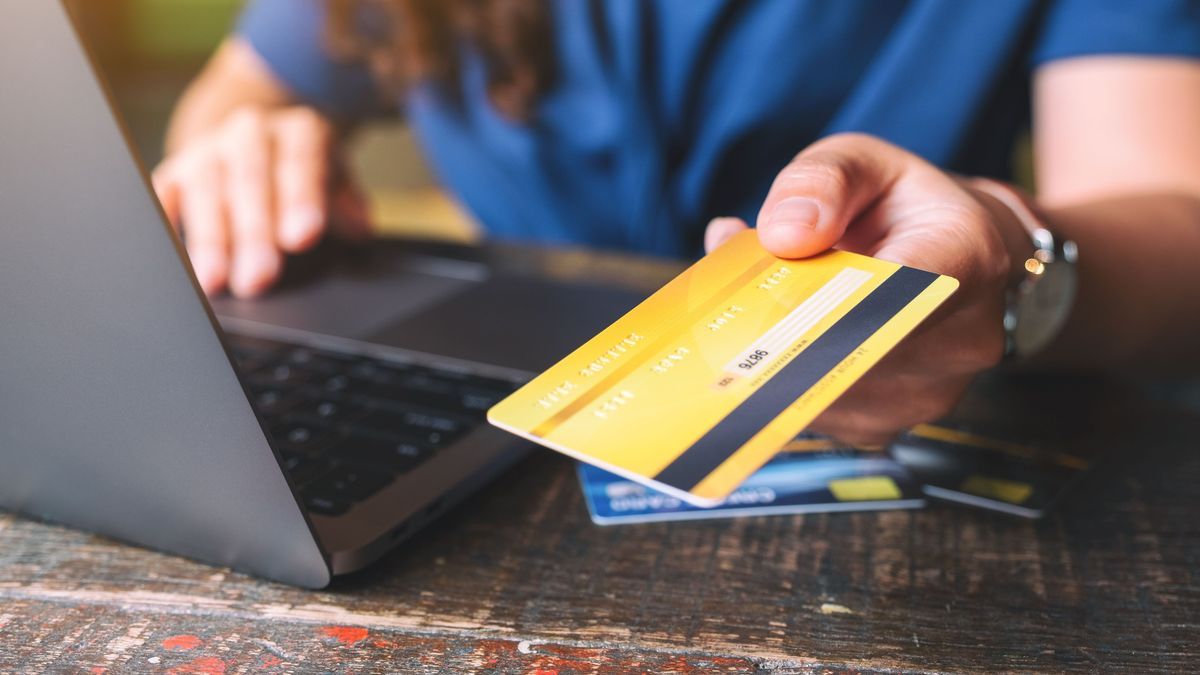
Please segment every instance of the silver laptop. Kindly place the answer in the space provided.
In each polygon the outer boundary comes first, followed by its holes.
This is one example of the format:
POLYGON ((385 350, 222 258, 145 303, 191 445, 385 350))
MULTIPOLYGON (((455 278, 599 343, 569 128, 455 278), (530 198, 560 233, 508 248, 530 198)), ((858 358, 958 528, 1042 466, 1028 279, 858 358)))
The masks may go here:
POLYGON ((127 140, 67 11, 59 0, 0 1, 0 507, 296 585, 316 588, 367 565, 514 461, 525 447, 483 421, 486 408, 636 303, 651 287, 569 282, 579 258, 528 249, 470 248, 383 240, 362 248, 331 246, 290 262, 283 286, 266 300, 206 302, 127 140))

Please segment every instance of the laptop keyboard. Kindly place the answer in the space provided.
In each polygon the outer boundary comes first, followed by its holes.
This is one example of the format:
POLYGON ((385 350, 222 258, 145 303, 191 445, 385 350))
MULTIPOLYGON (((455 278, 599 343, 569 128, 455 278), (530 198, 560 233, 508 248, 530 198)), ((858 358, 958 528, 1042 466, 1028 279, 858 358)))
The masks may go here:
POLYGON ((284 467, 298 489, 308 510, 332 517, 346 512, 354 503, 363 501, 434 456, 438 451, 485 423, 486 410, 518 387, 514 382, 465 373, 335 352, 231 334, 229 341, 256 407, 283 458, 284 467))

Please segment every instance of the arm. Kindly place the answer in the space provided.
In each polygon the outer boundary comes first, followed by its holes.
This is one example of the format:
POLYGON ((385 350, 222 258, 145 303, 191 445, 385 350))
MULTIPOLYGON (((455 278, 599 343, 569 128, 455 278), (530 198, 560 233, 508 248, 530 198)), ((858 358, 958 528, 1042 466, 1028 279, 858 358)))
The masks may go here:
POLYGON ((333 124, 313 109, 299 104, 248 43, 237 37, 227 39, 181 99, 171 121, 166 142, 167 157, 154 171, 153 182, 168 218, 185 232, 189 256, 201 287, 210 295, 228 287, 239 296, 254 296, 269 287, 281 274, 284 254, 304 251, 316 243, 329 224, 343 233, 361 237, 367 230, 366 205, 360 193, 337 168, 337 139, 333 124))
POLYGON ((1035 151, 1039 199, 1053 232, 1077 242, 1081 250, 1079 296, 1066 330, 1036 363, 1104 369, 1145 369, 1180 372, 1200 372, 1200 216, 1200 62, 1146 58, 1091 57, 1059 61, 1042 68, 1035 79, 1035 151))
MULTIPOLYGON (((1195 346, 1200 324, 1200 92, 1200 64, 1163 59, 1089 58, 1060 62, 1037 74, 1036 109, 1040 205, 1053 232, 1078 242, 1081 262, 1078 297, 1067 327, 1034 364, 1115 370, 1147 367, 1200 370, 1200 354, 1195 346)), ((818 420, 813 428, 861 444, 881 444, 901 429, 948 414, 975 374, 999 364, 1003 341, 1002 320, 1006 293, 1021 276, 1020 265, 1034 248, 1015 213, 972 181, 948 175, 917 157, 875 138, 846 134, 825 139, 805 150, 777 177, 756 222, 763 246, 782 257, 805 257, 834 246, 954 276, 962 283, 956 296, 818 420)), ((710 224, 707 241, 711 248, 746 224, 720 218, 710 224)))
POLYGON ((255 107, 265 109, 277 109, 296 104, 292 95, 274 76, 252 47, 239 37, 234 36, 225 40, 201 72, 185 91, 172 114, 165 142, 167 154, 171 154, 189 142, 219 126, 236 110, 243 107, 255 107))

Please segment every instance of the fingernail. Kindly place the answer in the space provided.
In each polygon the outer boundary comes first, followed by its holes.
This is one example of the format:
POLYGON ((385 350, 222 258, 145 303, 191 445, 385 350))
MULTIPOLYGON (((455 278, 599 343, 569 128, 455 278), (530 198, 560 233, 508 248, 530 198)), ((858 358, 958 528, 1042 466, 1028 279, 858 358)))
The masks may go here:
POLYGON ((278 277, 281 265, 281 256, 275 249, 267 247, 254 247, 248 250, 238 252, 234 265, 231 281, 231 285, 236 294, 240 296, 248 296, 257 294, 263 290, 278 277))
POLYGON ((301 246, 311 239, 319 229, 324 219, 324 215, 316 208, 306 207, 289 210, 286 214, 281 225, 280 232, 281 244, 289 248, 301 246))
POLYGON ((709 221, 706 229, 720 228, 724 231, 726 230, 737 229, 741 221, 735 217, 716 217, 709 221))
POLYGON ((206 294, 210 295, 218 291, 225 281, 226 268, 224 262, 215 256, 204 252, 195 252, 190 254, 193 270, 199 283, 206 294))
POLYGON ((768 228, 815 229, 820 215, 820 208, 816 202, 808 198, 792 197, 779 202, 771 213, 765 224, 768 228))
POLYGON ((733 217, 719 217, 711 219, 705 230, 704 240, 706 251, 711 252, 720 246, 733 236, 741 227, 741 221, 733 217))

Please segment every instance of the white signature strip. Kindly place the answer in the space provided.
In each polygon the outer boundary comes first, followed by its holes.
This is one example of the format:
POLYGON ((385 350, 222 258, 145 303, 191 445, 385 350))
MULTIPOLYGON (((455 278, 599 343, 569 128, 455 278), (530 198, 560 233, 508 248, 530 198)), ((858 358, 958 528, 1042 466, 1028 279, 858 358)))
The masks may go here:
POLYGON ((830 312, 862 283, 850 278, 844 278, 835 284, 831 282, 820 290, 825 291, 805 313, 789 315, 761 338, 757 344, 757 348, 773 352, 793 342, 801 334, 830 312))
POLYGON ((749 351, 756 349, 773 350, 794 342, 796 338, 831 311, 870 277, 869 273, 862 273, 854 268, 842 271, 760 337, 749 351), (860 278, 860 274, 866 274, 866 278, 860 278))
POLYGON ((874 276, 871 272, 847 267, 836 275, 767 331, 749 347, 728 363, 724 369, 725 374, 734 377, 744 377, 754 372, 756 368, 746 369, 740 368, 737 364, 748 361, 757 350, 766 351, 768 355, 774 355, 786 348, 819 322, 874 276))

